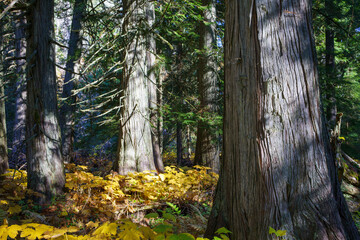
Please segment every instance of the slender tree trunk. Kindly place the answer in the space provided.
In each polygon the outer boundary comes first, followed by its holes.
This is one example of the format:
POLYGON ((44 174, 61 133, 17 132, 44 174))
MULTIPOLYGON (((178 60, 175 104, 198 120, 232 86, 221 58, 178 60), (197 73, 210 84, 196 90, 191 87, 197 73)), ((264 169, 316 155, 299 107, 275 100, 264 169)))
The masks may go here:
POLYGON ((63 89, 62 97, 65 99, 62 106, 60 110, 61 115, 60 115, 62 135, 62 153, 64 157, 65 161, 71 162, 73 160, 74 142, 74 115, 76 111, 76 96, 71 95, 74 88, 78 75, 74 74, 79 72, 79 61, 81 57, 82 43, 82 20, 83 20, 86 8, 86 0, 76 0, 74 6, 72 23, 71 27, 71 31, 69 43, 69 47, 66 66, 66 70, 63 89))
POLYGON ((186 127, 186 158, 189 163, 190 161, 192 152, 191 147, 191 132, 190 127, 188 124, 186 127))
MULTIPOLYGON (((8 160, 7 141, 6 123, 5 104, 5 98, 3 80, 1 74, 0 76, 0 126, 0 174, 4 173, 8 168, 8 160)), ((1 42, 0 45, 1 47, 1 42)))
POLYGON ((330 130, 335 126, 336 122, 337 107, 336 104, 336 93, 335 89, 336 83, 335 57, 334 35, 334 31, 331 26, 332 24, 331 20, 333 11, 335 7, 333 0, 325 0, 325 8, 327 12, 326 24, 325 37, 326 54, 325 59, 326 81, 326 90, 327 102, 328 102, 326 110, 327 119, 329 123, 330 130))
MULTIPOLYGON (((0 174, 3 174, 9 168, 8 164, 7 145, 6 124, 5 105, 4 84, 4 77, 3 73, 4 69, 3 63, 4 65, 4 57, 3 50, 4 46, 3 41, 3 37, 1 33, 0 35, 0 174)), ((0 32, 3 32, 3 22, 0 18, 0 32)), ((0 10, 2 6, 2 3, 0 3, 0 10)))
POLYGON ((61 151, 61 137, 57 114, 58 114, 57 103, 57 89, 55 67, 55 52, 54 47, 51 43, 51 39, 54 39, 54 0, 36 0, 34 1, 29 1, 30 6, 28 10, 27 21, 29 25, 29 31, 27 41, 27 57, 28 61, 27 78, 27 100, 26 123, 27 155, 28 171, 28 188, 40 194, 38 197, 34 197, 36 202, 40 204, 47 203, 54 197, 62 194, 65 182, 64 166, 61 151))
POLYGON ((21 11, 16 15, 15 23, 15 55, 18 60, 16 60, 16 71, 17 77, 16 88, 15 119, 13 129, 13 137, 12 148, 11 161, 13 165, 23 165, 26 161, 25 148, 26 150, 25 141, 25 129, 26 107, 26 76, 25 72, 26 56, 26 45, 25 26, 26 22, 25 17, 21 11))
POLYGON ((177 160, 177 164, 178 166, 182 166, 183 162, 182 155, 182 125, 180 121, 179 120, 176 124, 176 138, 177 160))
POLYGON ((149 99, 149 80, 147 77, 147 67, 146 58, 147 54, 146 39, 142 33, 137 33, 134 29, 138 27, 141 21, 148 21, 150 8, 151 4, 144 1, 124 1, 124 10, 131 15, 124 20, 123 29, 124 33, 128 34, 129 43, 127 50, 122 82, 122 105, 117 155, 117 159, 114 163, 114 170, 122 174, 126 174, 129 172, 151 170, 155 170, 150 120, 149 99))
POLYGON ((329 146, 329 140, 320 109, 319 89, 317 76, 315 48, 312 37, 311 8, 310 0, 303 0, 296 2, 285 0, 280 2, 269 0, 235 0, 227 2, 226 14, 225 59, 225 107, 224 130, 224 157, 217 191, 206 234, 210 236, 220 227, 224 226, 232 231, 231 239, 274 239, 269 233, 269 227, 276 229, 286 230, 286 239, 359 239, 359 235, 341 193, 337 177, 334 159, 329 146))
MULTIPOLYGON (((159 108, 157 95, 158 93, 158 87, 159 85, 156 78, 155 72, 156 56, 155 58, 156 50, 156 42, 154 37, 151 32, 148 37, 148 44, 149 48, 147 51, 147 76, 149 83, 149 99, 150 117, 151 125, 152 129, 151 134, 153 150, 154 161, 157 172, 164 172, 164 168, 161 154, 158 123, 160 116, 158 108, 159 108)), ((147 3, 147 17, 148 25, 151 29, 155 21, 155 11, 153 3, 147 3)))
POLYGON ((167 73, 165 67, 166 66, 161 66, 160 69, 158 86, 157 99, 157 104, 159 112, 158 119, 158 124, 157 122, 158 130, 158 135, 160 152, 162 155, 163 151, 163 140, 164 142, 163 133, 163 128, 164 130, 163 124, 164 126, 163 118, 163 114, 161 108, 163 105, 163 83, 166 79, 167 77, 167 73))
MULTIPOLYGON (((201 112, 206 115, 214 115, 218 110, 217 102, 219 89, 217 84, 216 63, 214 56, 214 47, 216 43, 216 36, 215 32, 216 26, 216 9, 214 0, 203 0, 203 5, 208 8, 204 11, 204 22, 201 22, 200 27, 200 48, 203 52, 200 57, 198 67, 198 86, 200 97, 200 102, 201 112), (205 21, 208 25, 204 23, 205 21)), ((204 165, 210 167, 213 171, 218 172, 219 170, 219 155, 217 149, 218 142, 217 141, 217 136, 211 131, 210 126, 206 121, 200 121, 198 124, 197 140, 196 144, 195 159, 194 163, 198 165, 204 165)))

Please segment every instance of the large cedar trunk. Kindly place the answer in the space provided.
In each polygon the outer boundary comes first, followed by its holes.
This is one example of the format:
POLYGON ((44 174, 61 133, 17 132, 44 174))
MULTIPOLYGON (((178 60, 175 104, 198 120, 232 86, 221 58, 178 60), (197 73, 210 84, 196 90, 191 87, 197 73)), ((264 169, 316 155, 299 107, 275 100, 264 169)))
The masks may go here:
MULTIPOLYGON (((198 80, 200 99, 200 105, 202 114, 207 115, 214 115, 218 110, 217 102, 219 89, 217 83, 216 62, 213 50, 216 43, 216 36, 215 32, 216 26, 216 9, 214 0, 203 0, 202 3, 206 8, 203 13, 204 21, 200 23, 200 49, 202 53, 199 60, 198 69, 198 80)), ((205 121, 200 121, 198 125, 197 138, 195 156, 195 164, 208 166, 215 172, 219 172, 219 151, 217 137, 211 130, 209 125, 205 121)))
MULTIPOLYGON (((151 132, 153 151, 154 161, 157 172, 163 172, 164 170, 160 147, 159 128, 160 115, 158 103, 158 99, 159 90, 158 92, 159 84, 155 74, 156 56, 155 58, 156 50, 156 42, 154 37, 152 33, 149 33, 148 38, 147 63, 147 75, 149 87, 149 106, 150 110, 151 132)), ((152 27, 155 22, 155 11, 153 3, 147 3, 147 15, 146 15, 149 27, 152 27)))
POLYGON ((17 59, 16 62, 16 71, 17 77, 16 88, 15 119, 13 129, 13 140, 12 145, 11 164, 14 167, 23 165, 26 161, 25 148, 25 129, 26 107, 26 76, 25 72, 26 56, 26 45, 25 26, 26 22, 25 17, 22 12, 18 12, 15 17, 15 55, 17 59))
POLYGON ((60 110, 61 115, 60 115, 62 135, 62 153, 65 160, 70 162, 73 160, 74 142, 74 115, 76 111, 76 96, 72 95, 72 91, 76 83, 78 77, 75 73, 79 72, 78 61, 80 60, 82 47, 82 22, 86 8, 86 0, 76 0, 74 6, 72 23, 71 27, 71 31, 69 43, 69 48, 67 57, 66 70, 65 76, 62 97, 65 99, 60 110))
MULTIPOLYGON (((8 163, 7 146, 6 125, 5 105, 4 84, 3 68, 4 60, 3 55, 4 55, 2 51, 4 46, 3 45, 3 38, 1 34, 0 35, 0 87, 0 139, 0 174, 3 174, 8 168, 8 163)), ((3 23, 0 18, 0 32, 3 32, 3 23)), ((1 10, 1 6, 0 4, 0 8, 1 10)))
POLYGON ((269 0, 228 0, 226 10, 225 72, 224 158, 213 208, 210 218, 206 235, 211 236, 220 227, 224 226, 233 232, 230 239, 272 239, 268 232, 270 227, 287 231, 286 239, 359 239, 359 235, 352 220, 339 187, 326 129, 321 116, 317 74, 315 49, 312 37, 311 6, 309 0, 301 0, 297 2, 286 0, 280 2, 269 0))
POLYGON ((126 174, 129 172, 151 170, 155 170, 152 141, 150 120, 149 99, 149 80, 147 77, 147 65, 146 60, 147 52, 146 39, 143 32, 138 32, 134 30, 141 25, 144 29, 142 22, 147 21, 148 15, 146 14, 149 9, 150 4, 144 3, 147 1, 124 1, 124 10, 131 15, 124 19, 123 30, 127 35, 129 42, 125 56, 125 63, 122 82, 122 92, 120 129, 117 154, 117 159, 114 163, 114 170, 122 174, 126 174))
POLYGON ((51 43, 51 39, 54 39, 54 27, 53 23, 54 7, 54 0, 37 0, 28 2, 31 3, 28 11, 27 20, 29 27, 29 31, 27 41, 27 57, 28 61, 27 78, 27 100, 26 123, 26 137, 28 172, 28 188, 39 193, 40 197, 35 197, 35 201, 41 204, 49 202, 54 197, 62 194, 65 182, 64 166, 61 151, 61 139, 60 130, 58 122, 57 95, 57 89, 55 69, 55 52, 54 47, 51 43))

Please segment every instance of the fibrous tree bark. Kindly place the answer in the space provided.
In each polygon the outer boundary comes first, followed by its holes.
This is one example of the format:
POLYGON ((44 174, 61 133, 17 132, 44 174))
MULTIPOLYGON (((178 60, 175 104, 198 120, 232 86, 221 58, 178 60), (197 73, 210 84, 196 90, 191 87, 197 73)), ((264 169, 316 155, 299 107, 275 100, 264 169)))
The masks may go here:
POLYGON ((30 5, 27 14, 27 22, 29 25, 27 37, 27 100, 26 123, 26 150, 28 178, 28 188, 38 193, 34 198, 36 202, 41 204, 49 202, 55 196, 62 194, 65 182, 64 166, 61 151, 61 136, 58 121, 57 96, 57 89, 55 69, 55 51, 52 42, 54 38, 54 26, 53 22, 54 14, 54 0, 37 0, 33 1, 28 1, 30 5))
POLYGON ((17 58, 16 63, 16 71, 17 77, 16 88, 15 119, 13 129, 13 137, 12 148, 11 161, 13 165, 21 165, 26 162, 25 147, 25 129, 26 107, 26 76, 25 72, 26 58, 26 43, 25 28, 26 22, 25 17, 23 12, 18 12, 15 16, 15 57, 17 58))
MULTIPOLYGON (((214 48, 216 45, 216 36, 215 32, 216 26, 216 4, 214 0, 203 0, 202 3, 206 8, 203 13, 204 21, 200 23, 200 45, 199 47, 202 53, 199 59, 198 70, 198 89, 199 89, 201 113, 205 115, 214 115, 218 110, 217 102, 218 98, 218 91, 216 67, 216 62, 214 52, 214 48)), ((198 125, 195 159, 194 164, 209 166, 213 171, 218 172, 219 170, 219 155, 217 137, 212 131, 209 124, 205 121, 200 121, 198 125)))
MULTIPOLYGON (((156 42, 153 33, 149 32, 147 38, 148 43, 147 56, 147 74, 149 89, 149 104, 150 112, 151 130, 151 134, 153 150, 154 161, 157 172, 163 172, 164 170, 160 146, 160 129, 159 127, 161 119, 160 120, 159 103, 159 99, 158 95, 162 93, 159 92, 160 87, 159 80, 158 82, 155 74, 156 60, 156 42)), ((147 11, 146 16, 148 23, 148 27, 152 27, 155 22, 155 11, 153 3, 147 3, 147 11)))
POLYGON ((312 37, 311 8, 310 0, 303 0, 295 2, 287 0, 282 1, 262 0, 228 0, 226 11, 225 50, 225 105, 224 128, 224 159, 221 164, 220 176, 212 211, 209 221, 206 236, 211 236, 220 227, 226 226, 232 232, 231 239, 274 239, 269 233, 269 227, 276 229, 286 230, 286 239, 359 239, 359 234, 354 224, 339 187, 334 159, 330 149, 328 136, 320 108, 320 101, 317 74, 315 49, 312 37))
POLYGON ((79 72, 79 61, 81 57, 82 45, 82 23, 84 16, 86 8, 86 0, 76 0, 74 4, 73 16, 70 36, 68 53, 67 57, 66 70, 64 81, 62 97, 64 100, 60 110, 60 122, 62 133, 62 153, 65 161, 71 162, 73 157, 74 145, 74 115, 76 111, 76 96, 71 93, 74 88, 78 77, 77 73, 79 72))
POLYGON ((121 116, 117 155, 117 159, 114 163, 114 170, 121 174, 125 174, 129 172, 151 170, 156 170, 154 159, 151 130, 149 105, 150 97, 149 82, 147 64, 147 39, 143 30, 149 29, 148 19, 153 17, 152 11, 154 11, 151 2, 145 1, 123 1, 124 9, 126 16, 123 25, 123 31, 127 38, 127 47, 125 55, 125 65, 123 71, 121 105, 121 116))
MULTIPOLYGON (((2 174, 8 169, 8 165, 7 144, 6 125, 5 104, 4 86, 3 65, 3 38, 1 33, 0 35, 0 174, 2 174)), ((4 31, 3 30, 3 24, 0 18, 0 32, 4 31)), ((0 8, 1 10, 1 6, 0 4, 0 8)))

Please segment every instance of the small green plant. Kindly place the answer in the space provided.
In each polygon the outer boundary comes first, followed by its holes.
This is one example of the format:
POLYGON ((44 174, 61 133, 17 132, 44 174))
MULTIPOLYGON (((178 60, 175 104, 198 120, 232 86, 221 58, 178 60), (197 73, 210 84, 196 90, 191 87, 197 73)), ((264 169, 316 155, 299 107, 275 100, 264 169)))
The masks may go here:
POLYGON ((164 223, 164 218, 159 218, 159 214, 157 213, 150 213, 146 215, 143 217, 149 219, 149 226, 152 228, 156 227, 156 226, 164 223))
POLYGON ((202 204, 204 214, 206 215, 210 215, 212 207, 205 203, 202 204))
POLYGON ((269 233, 270 235, 274 234, 276 235, 276 239, 282 240, 286 239, 284 237, 286 234, 286 230, 275 230, 274 228, 270 227, 269 228, 269 233))
POLYGON ((214 240, 230 240, 229 235, 229 234, 233 233, 224 227, 221 228, 220 228, 214 233, 218 234, 219 237, 216 237, 215 235, 214 240))
POLYGON ((166 212, 171 214, 180 216, 181 214, 181 209, 176 205, 170 202, 166 202, 166 204, 171 208, 166 208, 165 210, 166 212))

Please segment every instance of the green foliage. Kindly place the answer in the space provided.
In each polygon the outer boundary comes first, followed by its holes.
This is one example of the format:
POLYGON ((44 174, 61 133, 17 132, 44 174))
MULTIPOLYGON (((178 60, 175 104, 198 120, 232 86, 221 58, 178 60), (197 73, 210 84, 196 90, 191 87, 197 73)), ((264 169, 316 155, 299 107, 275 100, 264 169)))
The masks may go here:
POLYGON ((214 233, 219 234, 224 234, 233 233, 224 227, 223 227, 219 229, 214 233))
POLYGON ((146 217, 143 218, 148 218, 149 219, 154 218, 158 218, 159 216, 159 214, 157 213, 150 213, 144 216, 146 217))
POLYGON ((166 202, 166 203, 170 208, 171 209, 167 208, 167 210, 166 208, 167 212, 177 215, 180 215, 181 213, 181 209, 177 206, 174 204, 170 202, 166 202))
POLYGON ((279 238, 279 239, 283 239, 285 238, 281 238, 279 237, 284 237, 286 234, 286 230, 275 230, 274 228, 270 227, 269 228, 269 233, 270 235, 273 234, 279 238))
POLYGON ((336 98, 337 111, 345 113, 342 119, 342 134, 346 139, 342 146, 343 150, 356 158, 360 158, 360 144, 359 140, 360 132, 360 51, 360 46, 358 43, 360 40, 360 35, 356 30, 360 25, 360 17, 354 12, 360 12, 360 5, 355 1, 346 0, 336 1, 332 1, 333 7, 325 7, 324 1, 316 0, 313 5, 314 12, 313 19, 319 72, 322 101, 325 110, 330 103, 330 97, 336 98), (335 67, 332 71, 331 77, 326 75, 326 30, 334 31, 335 59, 335 67), (329 90, 329 86, 335 87, 335 94, 329 90))
POLYGON ((358 210, 354 215, 353 213, 353 218, 356 226, 359 231, 360 231, 360 213, 358 210))

